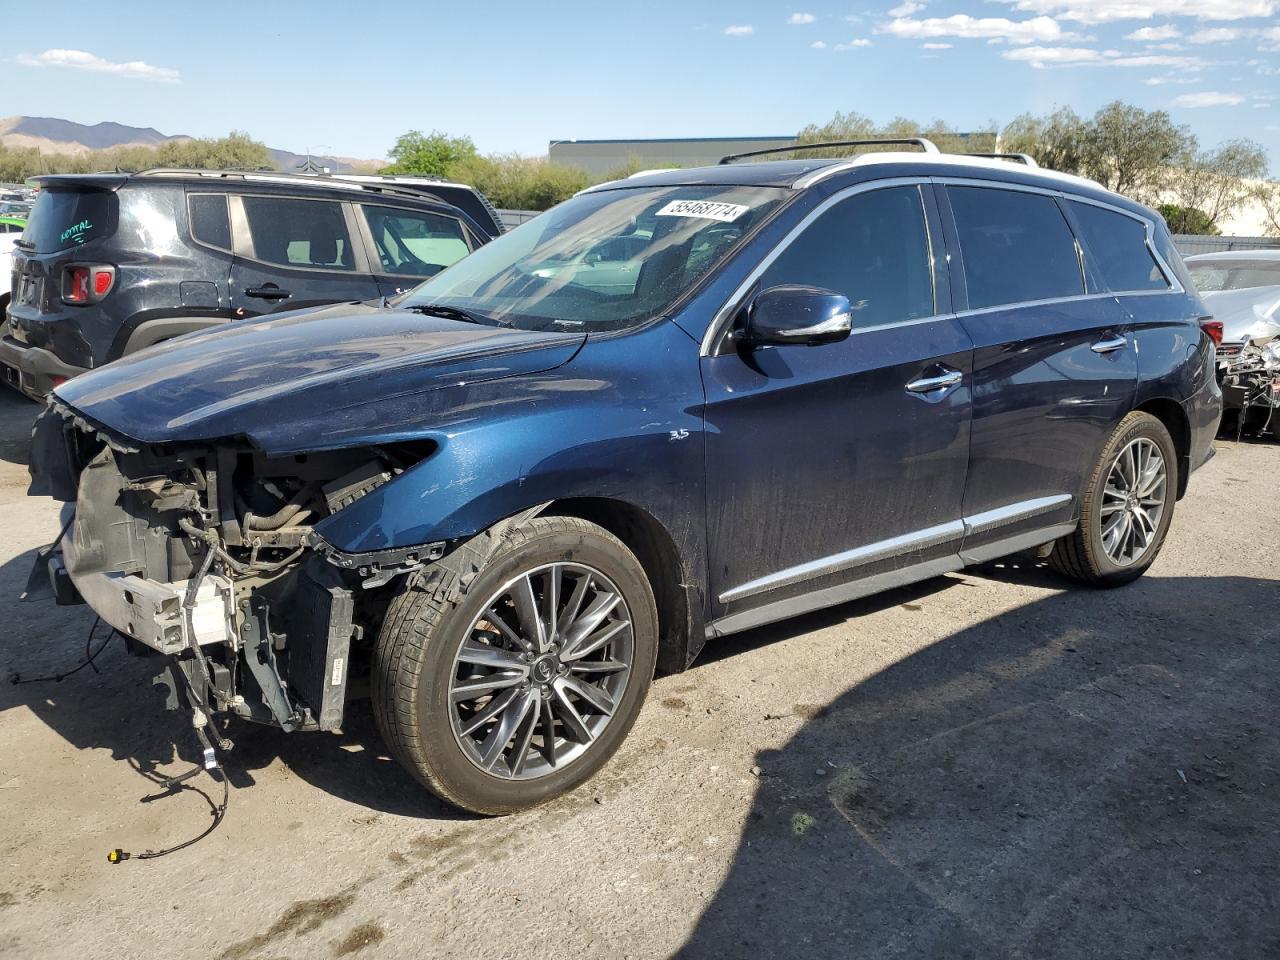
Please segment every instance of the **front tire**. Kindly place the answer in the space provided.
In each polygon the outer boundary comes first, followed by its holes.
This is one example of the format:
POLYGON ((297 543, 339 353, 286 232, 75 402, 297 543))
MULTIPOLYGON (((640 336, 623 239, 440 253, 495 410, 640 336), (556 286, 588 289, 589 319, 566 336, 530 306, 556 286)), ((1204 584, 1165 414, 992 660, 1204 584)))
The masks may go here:
POLYGON ((1080 523, 1075 531, 1056 542, 1048 560, 1055 571, 1098 588, 1125 585, 1141 576, 1156 559, 1172 521, 1178 485, 1178 461, 1173 441, 1162 422, 1146 412, 1135 411, 1126 416, 1113 431, 1092 473, 1082 503, 1080 523))
POLYGON ((374 710, 384 739, 397 759, 436 795, 457 806, 486 815, 506 814, 540 804, 577 787, 597 772, 619 747, 639 713, 653 675, 658 645, 657 615, 652 589, 638 560, 620 540, 594 524, 571 517, 536 517, 513 528, 479 535, 405 585, 388 608, 375 653, 373 683, 374 710))

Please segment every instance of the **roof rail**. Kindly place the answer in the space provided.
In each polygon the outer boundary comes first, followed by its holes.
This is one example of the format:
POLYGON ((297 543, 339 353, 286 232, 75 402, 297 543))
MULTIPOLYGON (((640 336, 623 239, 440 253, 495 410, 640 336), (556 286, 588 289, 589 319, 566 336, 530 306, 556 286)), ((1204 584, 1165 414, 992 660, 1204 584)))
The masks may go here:
POLYGON ((894 145, 904 145, 917 146, 925 153, 940 153, 934 142, 922 137, 908 137, 904 138, 887 138, 818 142, 814 143, 794 144, 783 147, 769 148, 736 154, 726 155, 718 161, 722 165, 741 159, 780 153, 788 153, 796 151, 815 150, 849 146, 894 145))
POLYGON ((1038 168, 1039 166, 1035 159, 1028 154, 1024 153, 1013 153, 1007 152, 985 153, 976 152, 963 154, 967 156, 990 159, 1000 159, 1020 162, 1029 167, 1038 168))
MULTIPOLYGON (((325 186, 357 192, 375 192, 422 200, 423 190, 414 188, 413 184, 406 182, 396 182, 394 178, 372 177, 364 180, 360 175, 310 174, 268 170, 214 170, 194 168, 154 168, 138 172, 138 176, 184 176, 214 179, 221 178, 238 178, 250 181, 268 181, 325 186)), ((437 186, 452 186, 456 184, 439 180, 437 186)))

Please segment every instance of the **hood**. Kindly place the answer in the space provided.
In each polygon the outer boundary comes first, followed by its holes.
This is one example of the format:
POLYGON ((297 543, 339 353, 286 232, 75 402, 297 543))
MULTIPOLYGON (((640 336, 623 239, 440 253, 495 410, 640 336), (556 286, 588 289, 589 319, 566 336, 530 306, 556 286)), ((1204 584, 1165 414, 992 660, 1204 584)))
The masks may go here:
POLYGON ((1235 343, 1280 335, 1280 285, 1207 292, 1200 294, 1215 318, 1223 323, 1223 343, 1235 343))
POLYGON ((281 435, 292 421, 316 420, 317 410, 337 426, 347 411, 386 399, 550 370, 567 362, 586 340, 583 334, 519 331, 433 317, 398 309, 344 304, 239 322, 165 343, 78 377, 58 387, 55 395, 91 420, 140 443, 165 443, 243 436, 256 443, 263 434, 281 435))

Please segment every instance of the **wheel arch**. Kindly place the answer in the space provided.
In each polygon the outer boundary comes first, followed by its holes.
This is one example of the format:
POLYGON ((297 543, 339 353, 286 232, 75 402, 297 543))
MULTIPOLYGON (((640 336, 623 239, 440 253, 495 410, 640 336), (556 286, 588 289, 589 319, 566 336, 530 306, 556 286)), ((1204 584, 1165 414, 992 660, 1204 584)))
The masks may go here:
POLYGON ((1161 422, 1169 433, 1173 441, 1178 460, 1178 474, 1177 499, 1182 499, 1186 492, 1190 471, 1191 425, 1182 404, 1172 398, 1160 397, 1148 399, 1139 404, 1135 409, 1153 416, 1161 422))
POLYGON ((659 623, 658 669, 665 674, 684 671, 701 646, 703 617, 694 591, 690 585, 693 579, 685 574, 683 560, 672 536, 658 520, 642 508, 621 500, 597 497, 574 497, 552 501, 540 515, 572 516, 596 524, 616 536, 637 556, 654 591, 659 623))

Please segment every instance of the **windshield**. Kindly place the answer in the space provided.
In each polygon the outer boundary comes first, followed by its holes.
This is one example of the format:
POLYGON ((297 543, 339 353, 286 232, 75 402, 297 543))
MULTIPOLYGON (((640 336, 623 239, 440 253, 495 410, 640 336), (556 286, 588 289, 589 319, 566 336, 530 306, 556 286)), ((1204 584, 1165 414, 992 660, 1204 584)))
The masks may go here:
POLYGON ((1212 292, 1280 285, 1280 258, 1274 261, 1223 261, 1192 263, 1187 264, 1197 289, 1201 292, 1212 292))
POLYGON ((407 308, 429 305, 454 308, 523 329, 609 330, 630 326, 660 314, 737 247, 743 236, 779 205, 790 191, 777 188, 702 185, 600 191, 575 197, 497 239, 407 294, 395 304, 407 308))

